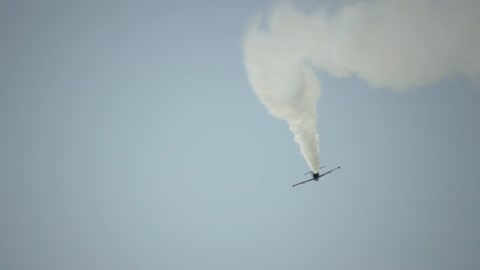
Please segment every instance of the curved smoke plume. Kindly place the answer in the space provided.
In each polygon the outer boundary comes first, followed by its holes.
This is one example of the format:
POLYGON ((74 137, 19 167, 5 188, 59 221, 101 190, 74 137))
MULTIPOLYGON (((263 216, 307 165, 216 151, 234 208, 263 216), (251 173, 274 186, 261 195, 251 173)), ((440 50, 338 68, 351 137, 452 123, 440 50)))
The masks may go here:
POLYGON ((320 84, 311 67, 339 78, 355 76, 366 81, 373 87, 383 87, 395 90, 404 90, 436 82, 448 76, 462 76, 478 87, 480 86, 480 17, 477 13, 480 9, 480 1, 474 0, 387 0, 383 1, 353 1, 338 7, 320 6, 307 14, 300 11, 290 2, 276 2, 266 24, 268 32, 260 29, 262 18, 260 13, 247 30, 244 39, 244 61, 248 76, 253 89, 270 114, 287 122, 311 170, 315 172, 319 169, 318 136, 316 129, 316 107, 320 92, 320 84))

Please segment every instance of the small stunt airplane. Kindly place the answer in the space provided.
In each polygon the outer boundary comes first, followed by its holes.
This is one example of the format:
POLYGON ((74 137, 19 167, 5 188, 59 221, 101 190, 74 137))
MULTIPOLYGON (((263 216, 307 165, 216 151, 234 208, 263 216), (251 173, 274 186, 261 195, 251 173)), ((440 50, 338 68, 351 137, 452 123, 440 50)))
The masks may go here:
MULTIPOLYGON (((319 178, 334 171, 341 168, 340 167, 339 165, 337 168, 331 170, 320 175, 319 173, 314 173, 311 171, 304 174, 306 175, 311 173, 313 178, 299 183, 293 185, 292 187, 294 187, 298 185, 306 183, 315 180, 313 181, 318 181, 319 178)), ((319 168, 321 169, 326 166, 323 166, 319 168)))

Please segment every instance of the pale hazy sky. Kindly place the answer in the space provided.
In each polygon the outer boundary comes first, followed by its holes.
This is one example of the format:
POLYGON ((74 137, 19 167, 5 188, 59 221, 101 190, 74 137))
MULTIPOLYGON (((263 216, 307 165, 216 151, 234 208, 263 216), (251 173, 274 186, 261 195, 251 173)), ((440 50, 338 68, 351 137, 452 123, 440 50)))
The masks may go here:
POLYGON ((480 265, 480 142, 480 91, 460 79, 451 78, 404 93, 372 88, 358 79, 340 80, 321 74, 323 93, 317 108, 320 139, 320 161, 328 168, 343 167, 320 181, 292 188, 292 184, 302 180, 308 168, 285 123, 270 116, 254 94, 248 82, 242 60, 242 35, 251 16, 269 6, 269 1, 5 1, 0 1, 0 268, 5 270, 116 269, 370 269, 409 270, 478 269, 480 265))

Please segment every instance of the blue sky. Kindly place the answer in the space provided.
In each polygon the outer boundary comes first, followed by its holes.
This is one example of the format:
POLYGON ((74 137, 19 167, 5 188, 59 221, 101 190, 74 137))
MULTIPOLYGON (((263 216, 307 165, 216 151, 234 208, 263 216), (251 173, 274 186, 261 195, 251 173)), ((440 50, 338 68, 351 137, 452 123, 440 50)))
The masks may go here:
POLYGON ((462 79, 450 78, 403 93, 370 87, 359 79, 339 79, 320 73, 323 92, 317 107, 321 163, 329 167, 343 167, 321 181, 292 188, 292 184, 302 180, 308 168, 285 122, 275 119, 268 114, 251 89, 242 62, 242 35, 251 16, 269 6, 269 1, 190 1, 174 3, 159 1, 75 1, 1 1, 0 6, 0 259, 1 269, 403 269, 475 269, 479 268, 480 228, 479 137, 480 91, 462 79))

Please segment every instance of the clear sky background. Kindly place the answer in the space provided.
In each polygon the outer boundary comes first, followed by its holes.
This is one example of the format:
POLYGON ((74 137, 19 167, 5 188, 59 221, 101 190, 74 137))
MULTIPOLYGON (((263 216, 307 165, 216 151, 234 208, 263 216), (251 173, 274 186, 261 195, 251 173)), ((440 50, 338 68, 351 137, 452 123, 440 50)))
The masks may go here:
POLYGON ((371 88, 364 82, 356 79, 340 80, 321 74, 323 93, 318 106, 321 163, 329 168, 343 167, 319 181, 292 188, 292 184, 305 179, 308 168, 285 122, 272 118, 254 94, 248 82, 242 60, 242 37, 250 16, 270 6, 268 1, 0 1, 0 268, 5 270, 116 269, 433 269, 478 269, 480 265, 480 142, 480 91, 461 79, 449 78, 438 83, 403 93, 371 88))

